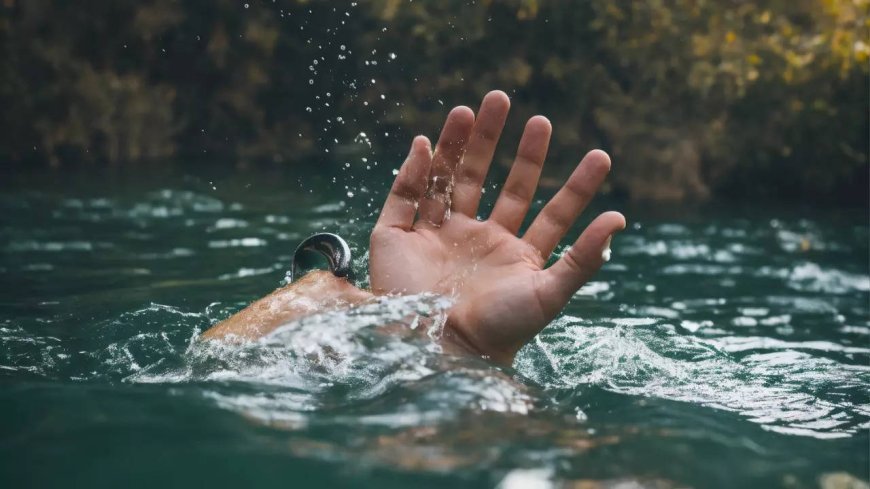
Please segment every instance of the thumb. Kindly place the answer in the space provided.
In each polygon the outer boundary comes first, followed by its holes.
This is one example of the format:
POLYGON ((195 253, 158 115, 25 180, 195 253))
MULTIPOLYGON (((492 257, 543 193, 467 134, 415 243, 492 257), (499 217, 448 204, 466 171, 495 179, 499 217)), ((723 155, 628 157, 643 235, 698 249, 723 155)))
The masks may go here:
POLYGON ((609 249, 610 239, 614 234, 625 229, 626 223, 624 216, 618 212, 611 211, 603 213, 590 223, 575 242, 557 262, 547 269, 540 272, 543 278, 539 283, 539 295, 542 299, 542 306, 547 314, 554 316, 565 306, 576 291, 596 274, 606 260, 604 250, 609 249))

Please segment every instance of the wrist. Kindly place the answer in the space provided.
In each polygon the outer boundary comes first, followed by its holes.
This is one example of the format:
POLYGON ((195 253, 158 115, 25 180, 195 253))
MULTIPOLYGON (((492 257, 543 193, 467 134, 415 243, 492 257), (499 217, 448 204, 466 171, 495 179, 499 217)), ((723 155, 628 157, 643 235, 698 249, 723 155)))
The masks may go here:
POLYGON ((352 305, 364 302, 372 298, 373 294, 356 286, 343 277, 338 277, 328 271, 322 270, 314 270, 297 281, 287 286, 287 288, 294 288, 299 293, 315 299, 323 305, 329 302, 340 302, 352 305))
POLYGON ((467 332, 456 319, 456 318, 450 315, 444 327, 444 332, 442 336, 442 342, 454 353, 462 353, 477 356, 489 361, 491 361, 503 366, 511 366, 513 362, 516 352, 506 352, 491 348, 482 347, 485 343, 467 332))

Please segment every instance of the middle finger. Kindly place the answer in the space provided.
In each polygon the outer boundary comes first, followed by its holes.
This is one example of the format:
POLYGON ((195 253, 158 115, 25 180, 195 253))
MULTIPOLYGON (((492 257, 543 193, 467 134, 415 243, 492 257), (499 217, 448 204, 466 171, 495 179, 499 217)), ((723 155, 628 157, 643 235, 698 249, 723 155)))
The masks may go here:
POLYGON ((462 163, 456 172, 452 206, 453 210, 473 218, 476 214, 481 196, 481 190, 495 151, 496 145, 503 129, 510 105, 509 99, 503 91, 492 91, 485 96, 478 112, 470 137, 462 163))

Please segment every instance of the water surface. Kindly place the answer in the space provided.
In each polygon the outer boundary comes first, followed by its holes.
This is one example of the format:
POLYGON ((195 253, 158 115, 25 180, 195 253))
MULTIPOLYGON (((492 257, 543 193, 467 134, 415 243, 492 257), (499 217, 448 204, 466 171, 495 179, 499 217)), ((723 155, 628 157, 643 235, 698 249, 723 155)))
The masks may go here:
POLYGON ((365 283, 367 236, 387 184, 343 177, 302 180, 293 174, 259 176, 245 173, 213 177, 177 175, 30 179, 5 184, 0 206, 0 468, 10 487, 71 484, 84 486, 180 484, 389 487, 526 487, 533 482, 576 488, 595 481, 607 487, 629 482, 642 487, 814 487, 833 474, 867 480, 870 415, 868 227, 864 211, 732 207, 657 210, 616 205, 629 216, 630 228, 614 241, 614 259, 576 295, 567 309, 518 357, 513 369, 499 369, 482 360, 444 355, 434 340, 440 332, 412 330, 418 316, 437 318, 448 302, 429 296, 389 299, 349 314, 325 314, 288 326, 263 342, 244 346, 202 345, 195 340, 200 332, 280 285, 296 243, 313 232, 328 230, 346 234, 355 251, 357 272, 365 283), (404 324, 399 335, 382 335, 375 328, 384 323, 404 324))

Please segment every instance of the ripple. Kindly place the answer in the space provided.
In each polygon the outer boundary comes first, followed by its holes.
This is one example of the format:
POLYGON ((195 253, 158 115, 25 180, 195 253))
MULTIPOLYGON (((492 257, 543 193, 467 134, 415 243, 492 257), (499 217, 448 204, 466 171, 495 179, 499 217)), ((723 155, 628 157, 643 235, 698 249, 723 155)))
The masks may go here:
POLYGON ((788 277, 787 285, 797 290, 815 292, 824 292, 838 294, 843 294, 858 291, 863 292, 870 291, 870 277, 857 275, 834 269, 824 269, 813 263, 803 263, 793 268, 788 277))
POLYGON ((2 345, 2 356, 0 356, 0 377, 22 374, 39 378, 57 378, 59 372, 68 366, 72 353, 65 342, 60 338, 48 335, 35 335, 21 326, 8 323, 0 328, 0 345, 2 345))
MULTIPOLYGON (((340 201, 298 200, 312 205, 286 205, 286 195, 244 206, 203 192, 164 190, 136 195, 70 199, 44 194, 15 199, 1 196, 5 258, 0 270, 9 281, 0 318, 0 377, 11 384, 59 385, 72 391, 132 391, 149 401, 164 395, 198 411, 253 425, 258 439, 271 437, 265 426, 294 432, 277 434, 278 445, 293 456, 335 462, 342 466, 440 472, 490 470, 489 486, 510 480, 645 487, 644 479, 631 479, 653 450, 684 457, 687 449, 710 449, 711 458, 750 446, 755 471, 784 474, 813 455, 847 458, 870 426, 870 365, 866 223, 846 227, 821 220, 717 219, 714 223, 658 222, 629 228, 614 244, 614 260, 575 295, 565 314, 519 355, 515 370, 497 368, 481 360, 443 354, 437 341, 443 323, 438 318, 446 305, 431 297, 392 298, 349 313, 324 314, 289 324, 260 341, 235 344, 199 343, 199 333, 274 285, 288 265, 294 242, 316 230, 333 229, 356 240, 354 269, 367 270, 366 236, 372 224, 340 201), (601 480, 573 479, 611 455, 601 480), (852 438, 844 442, 817 442, 808 438, 852 438)), ((703 467, 702 457, 686 456, 689 466, 703 467)), ((160 423, 173 421, 159 407, 160 423)))
POLYGON ((270 274, 282 268, 284 268, 277 264, 269 267, 255 268, 243 267, 234 272, 220 275, 218 276, 218 280, 230 280, 255 276, 261 275, 270 274))
POLYGON ((208 248, 225 248, 248 247, 260 247, 265 246, 269 243, 262 238, 254 237, 248 237, 244 238, 224 240, 213 240, 208 242, 208 248))
POLYGON ((739 352, 751 350, 814 350, 828 352, 836 352, 866 354, 870 354, 870 348, 851 347, 828 341, 813 341, 793 342, 764 337, 752 337, 743 336, 739 337, 724 337, 711 340, 717 347, 724 351, 731 352, 739 352))
POLYGON ((702 340, 674 333, 668 329, 648 322, 644 328, 617 323, 614 327, 597 326, 576 318, 566 317, 559 320, 522 351, 516 366, 523 374, 552 388, 575 388, 580 385, 597 385, 617 393, 655 397, 699 404, 714 408, 737 412, 771 431, 822 438, 845 437, 857 432, 867 420, 865 413, 870 407, 866 402, 858 404, 821 397, 808 393, 807 389, 826 381, 848 385, 866 385, 870 380, 870 367, 843 364, 792 350, 829 351, 868 354, 870 349, 847 347, 828 342, 786 342, 765 338, 744 338, 702 340), (728 353, 759 350, 773 350, 781 355, 758 355, 736 360, 728 353), (535 367, 538 357, 545 359, 552 373, 548 374, 535 367))
POLYGON ((207 228, 206 232, 212 232, 229 229, 241 229, 246 228, 250 225, 248 222, 242 219, 230 218, 220 218, 211 226, 207 228))
POLYGON ((63 252, 67 251, 74 252, 89 252, 98 249, 106 249, 114 247, 112 243, 104 242, 79 241, 59 242, 55 241, 43 242, 28 240, 24 241, 14 241, 8 244, 4 251, 11 252, 63 252))

